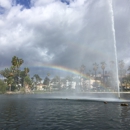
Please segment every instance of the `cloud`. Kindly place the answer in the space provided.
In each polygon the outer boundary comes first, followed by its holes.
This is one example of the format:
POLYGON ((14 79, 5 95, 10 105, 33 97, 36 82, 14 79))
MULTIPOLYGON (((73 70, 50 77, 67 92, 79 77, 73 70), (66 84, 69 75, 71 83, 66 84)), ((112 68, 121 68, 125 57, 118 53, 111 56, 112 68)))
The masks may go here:
MULTIPOLYGON (((31 4, 30 9, 26 8, 22 9, 23 5, 11 6, 12 4, 10 0, 6 0, 1 2, 1 6, 5 11, 0 16, 0 49, 1 47, 0 56, 0 60, 2 61, 1 65, 10 65, 10 61, 12 56, 16 55, 24 60, 24 66, 30 66, 34 63, 49 64, 53 64, 70 68, 77 68, 84 64, 87 66, 87 69, 92 68, 92 63, 97 62, 100 64, 101 61, 109 62, 111 60, 115 60, 114 54, 114 50, 112 36, 110 8, 107 1, 101 0, 97 1, 93 0, 67 0, 66 2, 62 2, 59 0, 36 0, 38 1, 31 0, 30 2, 31 4)), ((118 59, 127 59, 127 65, 129 62, 129 48, 128 50, 130 38, 129 37, 130 29, 129 20, 127 19, 130 12, 128 9, 130 4, 125 0, 122 4, 121 0, 117 1, 117 0, 113 2, 115 26, 118 55, 118 59)))
POLYGON ((11 8, 11 7, 12 3, 11 5, 12 1, 13 0, 0 0, 0 6, 1 6, 7 9, 11 8))

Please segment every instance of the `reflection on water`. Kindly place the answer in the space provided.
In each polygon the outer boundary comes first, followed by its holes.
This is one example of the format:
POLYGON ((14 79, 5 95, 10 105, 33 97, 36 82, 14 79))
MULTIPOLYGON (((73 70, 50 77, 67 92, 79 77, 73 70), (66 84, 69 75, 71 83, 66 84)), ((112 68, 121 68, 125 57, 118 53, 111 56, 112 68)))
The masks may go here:
POLYGON ((121 129, 119 130, 129 129, 130 125, 130 108, 129 106, 125 107, 120 106, 120 103, 111 103, 105 104, 102 102, 82 101, 59 99, 60 100, 53 99, 49 99, 35 98, 32 96, 25 97, 25 95, 0 95, 0 130, 9 130, 14 129, 23 130, 27 129, 28 130, 38 129, 51 130, 62 130, 66 129, 71 130, 90 130, 99 129, 103 130, 110 129, 110 130, 115 129, 121 129))

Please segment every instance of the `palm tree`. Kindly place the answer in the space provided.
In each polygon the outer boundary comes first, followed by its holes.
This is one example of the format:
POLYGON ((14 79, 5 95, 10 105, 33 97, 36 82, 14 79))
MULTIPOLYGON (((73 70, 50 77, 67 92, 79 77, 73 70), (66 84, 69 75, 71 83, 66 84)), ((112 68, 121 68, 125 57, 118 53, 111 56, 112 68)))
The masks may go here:
POLYGON ((104 72, 106 64, 105 62, 101 62, 101 67, 103 71, 103 83, 104 81, 104 72))
POLYGON ((32 77, 34 77, 37 85, 38 82, 42 82, 40 81, 42 80, 38 74, 36 74, 32 77))
POLYGON ((17 68, 17 71, 18 69, 22 64, 24 61, 23 60, 18 58, 18 57, 15 56, 13 57, 11 62, 14 67, 17 68))
POLYGON ((9 76, 7 80, 7 83, 9 87, 9 91, 11 91, 11 87, 14 82, 14 78, 11 76, 9 76))
POLYGON ((19 78, 19 68, 22 64, 24 61, 23 60, 18 58, 19 57, 14 56, 13 58, 12 56, 12 61, 11 62, 13 66, 12 66, 16 72, 17 86, 18 84, 19 80, 18 82, 19 78))
POLYGON ((25 71, 21 71, 20 74, 20 76, 22 87, 24 87, 24 80, 26 76, 26 75, 25 71))
POLYGON ((29 73, 29 68, 26 67, 25 69, 24 67, 24 71, 26 75, 29 73))
POLYGON ((115 62, 114 61, 110 61, 110 73, 111 83, 113 81, 114 77, 114 70, 115 62))
POLYGON ((95 83, 96 81, 96 72, 98 68, 98 64, 95 62, 93 65, 93 69, 95 73, 95 83))
POLYGON ((80 73, 83 74, 85 73, 85 69, 86 69, 85 65, 82 64, 80 68, 80 73))
POLYGON ((120 75, 121 87, 122 85, 123 72, 125 64, 123 60, 120 60, 118 64, 119 68, 120 75))
POLYGON ((120 60, 118 66, 119 64, 120 73, 122 79, 123 71, 125 64, 123 60, 120 60))
POLYGON ((89 87, 90 89, 90 85, 91 75, 91 70, 89 70, 89 87))
POLYGON ((81 75, 84 74, 85 74, 85 69, 86 69, 85 65, 82 64, 80 68, 80 87, 83 87, 80 89, 84 90, 83 89, 84 86, 83 85, 81 86, 81 77, 82 79, 81 75))
POLYGON ((130 71, 130 65, 127 70, 130 71))

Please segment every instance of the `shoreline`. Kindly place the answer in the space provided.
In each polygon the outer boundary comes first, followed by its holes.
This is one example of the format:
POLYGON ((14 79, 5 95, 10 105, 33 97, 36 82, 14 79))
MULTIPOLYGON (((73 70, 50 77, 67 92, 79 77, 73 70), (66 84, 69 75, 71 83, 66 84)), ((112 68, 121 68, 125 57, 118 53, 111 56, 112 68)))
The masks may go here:
MULTIPOLYGON (((53 94, 57 93, 61 94, 59 93, 63 94, 61 93, 68 94, 66 93, 71 94, 69 93, 76 94, 118 94, 118 92, 67 92, 68 91, 62 92, 60 91, 56 92, 58 91, 51 92, 47 92, 43 91, 45 92, 41 91, 42 92, 38 91, 24 92, 19 91, 15 92, 11 91, 8 91, 4 93, 0 93, 1 94, 53 94)), ((130 92, 130 91, 128 92, 119 92, 121 94, 129 94, 130 92)))

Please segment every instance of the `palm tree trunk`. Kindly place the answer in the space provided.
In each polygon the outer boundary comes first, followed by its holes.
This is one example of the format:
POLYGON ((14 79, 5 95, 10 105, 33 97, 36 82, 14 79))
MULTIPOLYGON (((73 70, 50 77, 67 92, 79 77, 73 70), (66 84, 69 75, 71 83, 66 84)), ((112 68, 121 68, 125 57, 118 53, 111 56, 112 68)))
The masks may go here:
POLYGON ((104 68, 103 70, 103 84, 104 82, 104 68))
POLYGON ((95 83, 96 81, 96 70, 95 72, 95 83))
POLYGON ((9 90, 11 93, 11 84, 9 84, 9 90))

